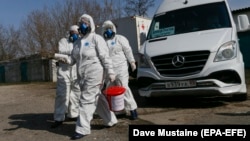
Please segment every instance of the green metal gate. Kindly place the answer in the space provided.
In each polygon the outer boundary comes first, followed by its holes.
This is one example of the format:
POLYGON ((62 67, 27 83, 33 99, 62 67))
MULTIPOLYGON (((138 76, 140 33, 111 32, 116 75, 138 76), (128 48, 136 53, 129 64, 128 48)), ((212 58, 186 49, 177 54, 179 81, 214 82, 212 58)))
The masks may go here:
POLYGON ((21 71, 21 81, 23 82, 27 82, 28 81, 27 70, 27 62, 22 62, 20 67, 21 71))
POLYGON ((4 83, 5 81, 5 67, 4 66, 0 66, 0 83, 4 83))

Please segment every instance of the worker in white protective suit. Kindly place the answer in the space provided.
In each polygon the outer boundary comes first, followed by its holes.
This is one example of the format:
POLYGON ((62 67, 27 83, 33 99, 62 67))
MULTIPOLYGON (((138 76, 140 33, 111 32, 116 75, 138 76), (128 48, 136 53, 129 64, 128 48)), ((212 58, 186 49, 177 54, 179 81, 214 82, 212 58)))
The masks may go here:
POLYGON ((105 96, 101 93, 101 89, 103 84, 104 78, 104 74, 108 74, 111 81, 115 81, 115 77, 112 64, 112 61, 109 56, 109 50, 107 46, 103 37, 95 33, 95 25, 93 20, 91 16, 87 14, 83 14, 79 20, 79 28, 81 39, 77 40, 74 45, 71 58, 66 60, 70 65, 77 64, 77 72, 80 86, 81 90, 80 103, 80 111, 79 116, 76 123, 76 127, 74 135, 70 138, 73 140, 79 139, 91 133, 91 121, 93 118, 94 113, 97 113, 103 120, 105 127, 110 127, 114 126, 118 122, 116 117, 114 113, 109 110, 109 106, 105 96), (108 73, 104 73, 105 70, 108 73))
POLYGON ((117 34, 116 28, 112 21, 108 20, 104 22, 102 26, 103 36, 105 39, 110 51, 110 56, 112 60, 113 66, 115 72, 116 78, 120 80, 122 84, 122 86, 126 88, 126 91, 124 95, 124 104, 126 112, 130 111, 130 119, 133 120, 137 119, 138 117, 136 109, 137 109, 137 104, 131 91, 131 90, 128 85, 129 81, 129 75, 128 68, 130 64, 132 71, 135 71, 136 69, 135 61, 131 47, 128 40, 125 36, 117 34))
MULTIPOLYGON (((54 122, 51 126, 51 128, 55 128, 61 125, 62 125, 63 121, 65 121, 65 113, 68 119, 75 119, 78 117, 79 113, 79 105, 80 91, 80 87, 77 80, 76 65, 72 66, 61 61, 58 62, 57 71, 57 85, 54 109, 54 122)), ((73 49, 73 44, 79 37, 78 26, 76 25, 72 25, 69 30, 69 34, 68 37, 63 38, 59 41, 58 46, 58 53, 70 56, 73 49)))

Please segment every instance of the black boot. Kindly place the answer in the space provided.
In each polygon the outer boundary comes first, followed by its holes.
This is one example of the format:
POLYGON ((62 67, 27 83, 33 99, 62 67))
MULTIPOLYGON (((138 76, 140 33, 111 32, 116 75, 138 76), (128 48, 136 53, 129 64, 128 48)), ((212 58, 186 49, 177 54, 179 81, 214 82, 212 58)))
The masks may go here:
POLYGON ((138 117, 137 111, 135 110, 131 110, 130 113, 130 120, 136 120, 138 117))
POLYGON ((64 120, 67 121, 77 121, 77 117, 75 118, 70 118, 68 117, 64 120))
POLYGON ((71 140, 75 140, 83 138, 85 135, 83 135, 79 133, 75 132, 73 136, 72 135, 71 140))
POLYGON ((63 124, 63 121, 55 121, 51 126, 51 128, 56 128, 63 124))

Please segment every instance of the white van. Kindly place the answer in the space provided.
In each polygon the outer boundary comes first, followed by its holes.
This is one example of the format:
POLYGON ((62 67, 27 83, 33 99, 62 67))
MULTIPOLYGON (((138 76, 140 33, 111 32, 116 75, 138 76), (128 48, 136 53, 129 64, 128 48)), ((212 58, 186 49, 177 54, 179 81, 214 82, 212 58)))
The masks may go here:
MULTIPOLYGON (((152 20, 150 28, 148 32, 147 39, 142 47, 140 51, 140 58, 138 64, 137 78, 139 89, 139 95, 145 97, 183 95, 215 96, 224 95, 235 96, 245 100, 247 97, 247 90, 245 80, 245 75, 243 58, 239 46, 236 28, 227 0, 163 0, 152 20)), ((242 28, 248 28, 249 26, 246 19, 240 19, 239 22, 242 28)))

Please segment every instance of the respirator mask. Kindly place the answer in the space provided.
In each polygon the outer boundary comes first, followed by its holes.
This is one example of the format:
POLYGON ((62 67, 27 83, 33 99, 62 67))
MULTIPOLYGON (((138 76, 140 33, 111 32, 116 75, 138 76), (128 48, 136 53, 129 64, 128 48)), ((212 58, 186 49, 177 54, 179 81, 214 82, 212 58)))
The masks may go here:
POLYGON ((114 37, 115 33, 115 31, 114 33, 111 29, 107 29, 104 33, 105 34, 103 34, 105 39, 109 39, 114 37))
POLYGON ((74 33, 72 34, 70 34, 69 39, 70 42, 75 42, 79 37, 79 35, 74 33))
POLYGON ((81 23, 79 27, 79 31, 82 35, 86 35, 86 34, 90 33, 91 29, 89 26, 84 23, 81 23))

